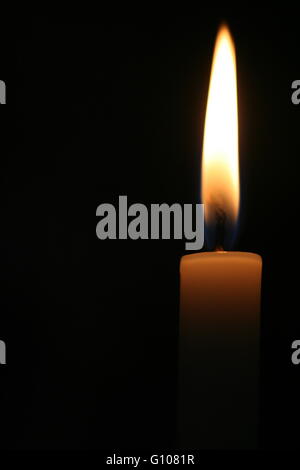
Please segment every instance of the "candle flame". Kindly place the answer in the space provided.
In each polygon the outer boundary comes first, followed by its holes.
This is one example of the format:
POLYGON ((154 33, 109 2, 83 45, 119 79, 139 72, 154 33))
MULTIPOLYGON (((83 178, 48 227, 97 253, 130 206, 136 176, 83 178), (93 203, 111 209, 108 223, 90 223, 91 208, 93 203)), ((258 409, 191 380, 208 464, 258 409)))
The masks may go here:
POLYGON ((235 223, 238 216, 240 196, 239 179, 238 144, 238 125, 236 63, 235 49, 232 37, 227 26, 222 25, 219 30, 216 41, 213 58, 210 81, 205 122, 202 161, 202 179, 201 183, 202 197, 202 202, 205 206, 205 223, 216 225, 223 220, 222 226, 226 222, 235 223))

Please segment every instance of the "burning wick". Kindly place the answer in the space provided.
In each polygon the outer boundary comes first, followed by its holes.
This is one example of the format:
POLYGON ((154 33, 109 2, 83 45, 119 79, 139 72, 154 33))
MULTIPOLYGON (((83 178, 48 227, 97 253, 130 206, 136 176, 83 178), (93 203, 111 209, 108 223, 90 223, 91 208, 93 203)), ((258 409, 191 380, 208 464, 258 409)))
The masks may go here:
POLYGON ((225 211, 221 208, 217 208, 215 213, 216 223, 216 246, 214 251, 221 252, 225 251, 223 247, 224 243, 225 235, 226 215, 225 211))

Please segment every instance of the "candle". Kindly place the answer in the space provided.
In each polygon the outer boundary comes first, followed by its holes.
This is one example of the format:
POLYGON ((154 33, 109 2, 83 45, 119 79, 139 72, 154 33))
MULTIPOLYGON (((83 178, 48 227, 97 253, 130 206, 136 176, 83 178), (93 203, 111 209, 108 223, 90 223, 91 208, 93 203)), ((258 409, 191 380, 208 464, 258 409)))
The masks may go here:
POLYGON ((232 39, 227 26, 221 26, 216 42, 212 66, 206 114, 203 147, 201 192, 204 205, 207 242, 216 251, 186 255, 180 261, 180 341, 179 364, 179 439, 181 447, 200 449, 225 449, 256 448, 258 439, 258 400, 260 293, 262 262, 260 256, 250 253, 224 251, 223 246, 231 243, 239 210, 240 191, 239 184, 237 94, 235 50, 232 39))

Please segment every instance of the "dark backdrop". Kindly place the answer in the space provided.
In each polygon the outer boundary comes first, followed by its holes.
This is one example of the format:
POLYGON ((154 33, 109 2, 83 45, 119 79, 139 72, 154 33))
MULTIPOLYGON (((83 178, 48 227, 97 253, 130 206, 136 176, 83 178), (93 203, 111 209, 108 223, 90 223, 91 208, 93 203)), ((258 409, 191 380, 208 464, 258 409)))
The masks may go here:
POLYGON ((176 449, 176 382, 177 366, 179 262, 185 251, 182 241, 99 241, 95 235, 95 207, 104 202, 117 204, 119 195, 127 195, 130 203, 181 202, 199 203, 199 174, 203 126, 213 45, 219 22, 226 19, 233 33, 237 51, 238 69, 242 214, 239 237, 235 249, 260 253, 264 262, 262 323, 262 358, 260 446, 264 449, 293 449, 299 445, 299 422, 300 368, 291 364, 291 342, 300 337, 299 305, 298 195, 300 142, 299 137, 300 108, 291 103, 291 82, 300 78, 297 16, 245 13, 241 15, 203 10, 199 15, 167 17, 142 15, 137 18, 98 14, 94 22, 56 22, 40 18, 14 24, 2 37, 2 44, 9 44, 3 52, 0 79, 7 80, 8 104, 1 111, 0 202, 1 206, 0 257, 1 294, 0 337, 7 342, 8 365, 0 368, 1 447, 12 449, 100 449, 109 451, 176 449))

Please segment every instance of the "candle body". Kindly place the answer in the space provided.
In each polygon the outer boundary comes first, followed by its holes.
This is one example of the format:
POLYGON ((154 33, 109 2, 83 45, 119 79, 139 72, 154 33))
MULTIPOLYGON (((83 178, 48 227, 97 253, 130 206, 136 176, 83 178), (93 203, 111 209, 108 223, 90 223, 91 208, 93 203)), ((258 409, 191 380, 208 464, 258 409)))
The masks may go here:
POLYGON ((258 385, 259 363, 260 300, 262 261, 259 256, 251 253, 229 252, 211 252, 183 256, 180 266, 180 338, 179 361, 179 443, 182 448, 207 449, 223 449, 256 448, 258 439, 258 385))

